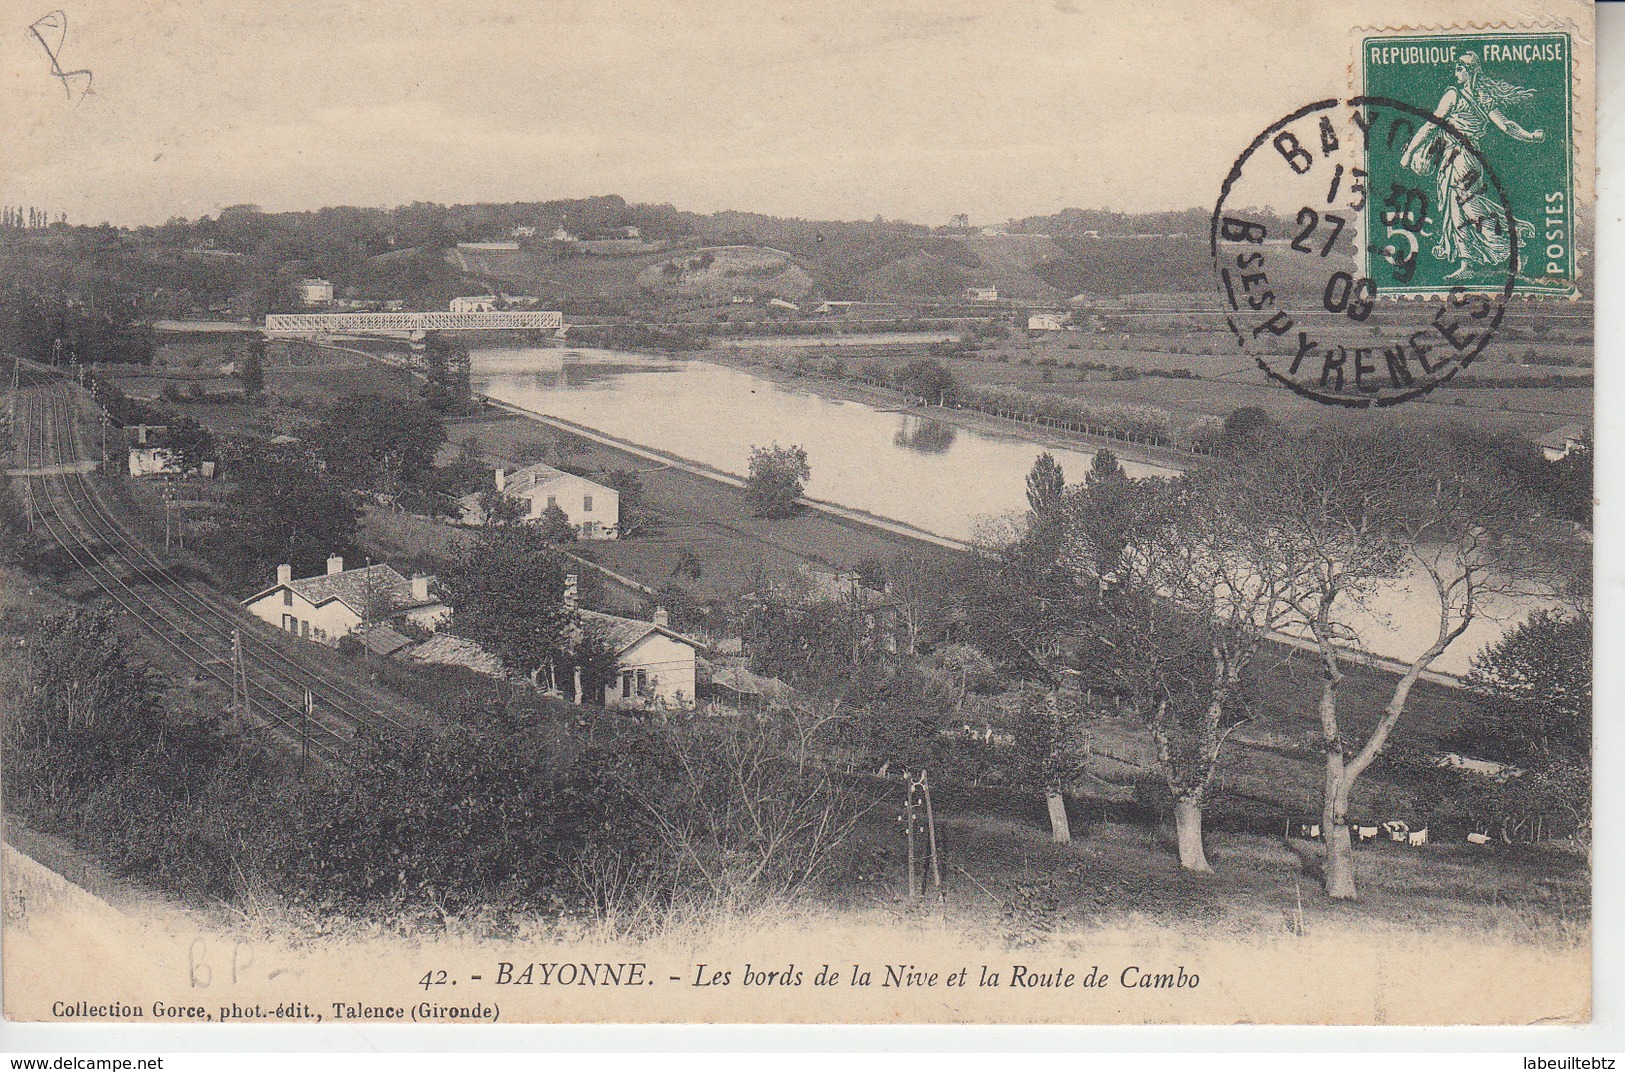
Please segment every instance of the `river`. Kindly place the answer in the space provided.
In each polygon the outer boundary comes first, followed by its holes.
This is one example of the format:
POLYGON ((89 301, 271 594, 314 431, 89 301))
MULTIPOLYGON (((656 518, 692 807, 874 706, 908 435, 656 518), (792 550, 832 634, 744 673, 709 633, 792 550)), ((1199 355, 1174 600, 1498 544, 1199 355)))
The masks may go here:
MULTIPOLYGON (((911 525, 951 539, 970 540, 984 518, 1026 510, 1025 478, 1043 447, 1019 438, 990 435, 914 413, 883 410, 861 403, 829 399, 737 369, 698 360, 676 360, 597 349, 483 348, 472 352, 473 388, 492 397, 741 476, 746 474, 754 445, 799 445, 807 449, 812 475, 806 495, 911 525)), ((1091 452, 1049 448, 1073 482, 1081 479, 1093 459, 1091 452)), ((1124 463, 1131 475, 1169 475, 1173 470, 1135 463, 1124 463)))
MULTIPOLYGON (((625 440, 744 476, 753 445, 798 444, 807 450, 812 473, 807 496, 905 523, 950 539, 973 540, 983 522, 1026 510, 1025 478, 1038 454, 1046 449, 1060 462, 1069 481, 1081 481, 1094 456, 1089 451, 1045 448, 1019 437, 990 435, 917 414, 827 398, 741 370, 700 360, 675 360, 608 350, 492 347, 474 349, 471 363, 474 390, 525 409, 561 418, 625 440)), ((1367 647, 1378 655, 1402 658, 1426 647, 1437 624, 1437 606, 1429 584, 1413 575, 1374 593, 1355 620, 1367 647)), ((1472 656, 1544 599, 1499 600, 1494 618, 1480 618, 1434 666, 1439 671, 1458 675, 1469 669, 1472 656)), ((1125 461, 1130 475, 1172 475, 1173 469, 1125 461)))

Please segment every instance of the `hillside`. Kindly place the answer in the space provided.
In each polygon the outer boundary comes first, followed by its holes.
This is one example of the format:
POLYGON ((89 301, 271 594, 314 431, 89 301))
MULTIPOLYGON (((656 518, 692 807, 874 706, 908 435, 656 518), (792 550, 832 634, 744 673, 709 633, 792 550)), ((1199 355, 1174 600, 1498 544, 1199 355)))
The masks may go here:
POLYGON ((784 251, 753 245, 731 245, 695 249, 650 265, 636 275, 636 284, 641 291, 658 296, 725 298, 735 294, 764 295, 795 300, 805 296, 814 288, 812 276, 784 251))

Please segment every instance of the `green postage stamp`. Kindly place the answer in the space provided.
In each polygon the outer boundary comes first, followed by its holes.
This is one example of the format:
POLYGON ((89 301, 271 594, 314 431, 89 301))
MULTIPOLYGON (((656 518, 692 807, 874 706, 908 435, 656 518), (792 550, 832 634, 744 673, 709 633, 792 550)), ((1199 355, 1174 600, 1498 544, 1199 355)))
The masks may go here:
POLYGON ((1380 295, 1431 295, 1509 289, 1511 293, 1573 295, 1576 277, 1575 200, 1571 37, 1568 33, 1491 31, 1363 38, 1360 62, 1365 99, 1400 108, 1412 121, 1391 124, 1366 144, 1367 200, 1361 267, 1380 295))

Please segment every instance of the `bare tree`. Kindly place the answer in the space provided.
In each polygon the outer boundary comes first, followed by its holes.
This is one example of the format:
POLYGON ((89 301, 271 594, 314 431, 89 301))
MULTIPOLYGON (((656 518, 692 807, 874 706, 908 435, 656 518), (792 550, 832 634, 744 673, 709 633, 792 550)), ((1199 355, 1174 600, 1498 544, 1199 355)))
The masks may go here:
POLYGON ((1553 563, 1554 537, 1543 531, 1528 493, 1474 434, 1460 429, 1424 432, 1397 424, 1357 427, 1319 427, 1287 435, 1242 461, 1253 492, 1252 517, 1302 567, 1293 599, 1296 624, 1312 641, 1321 666, 1322 685, 1317 710, 1325 759, 1322 829, 1327 847, 1323 879, 1328 895, 1338 900, 1357 897, 1348 818, 1351 795, 1358 781, 1382 752, 1401 719, 1416 681, 1479 619, 1509 612, 1511 598, 1543 591, 1553 563), (1346 739, 1338 705, 1348 660, 1362 658, 1363 642, 1357 631, 1378 593, 1393 591, 1407 582, 1429 595, 1437 618, 1424 646, 1406 659, 1384 707, 1365 739, 1346 739))
POLYGON ((1094 524, 1101 487, 1079 487, 1069 493, 1067 534, 1061 554, 1082 588, 1099 592, 1094 615, 1092 675, 1105 687, 1129 698, 1151 735, 1160 772, 1174 800, 1176 834, 1181 865, 1190 870, 1210 871, 1203 844, 1203 811, 1228 737, 1247 720, 1240 701, 1244 682, 1268 634, 1290 620, 1302 565, 1274 533, 1252 524, 1253 489, 1228 469, 1194 473, 1176 482, 1134 481, 1129 494, 1110 488, 1115 511, 1109 527, 1094 524))
POLYGON ((624 782, 664 851, 665 878, 675 888, 694 887, 724 899, 753 891, 794 892, 817 878, 849 838, 867 807, 817 761, 820 736, 836 715, 794 708, 769 716, 728 720, 674 719, 652 731, 652 769, 624 782))

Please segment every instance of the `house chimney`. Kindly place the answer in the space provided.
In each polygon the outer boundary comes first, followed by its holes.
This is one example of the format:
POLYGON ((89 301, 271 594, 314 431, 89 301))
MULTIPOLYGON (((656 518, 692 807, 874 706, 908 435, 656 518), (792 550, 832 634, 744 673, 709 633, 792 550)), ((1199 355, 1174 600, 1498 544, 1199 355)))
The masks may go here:
POLYGON ((429 601, 429 587, 433 578, 429 576, 415 573, 411 579, 411 587, 412 597, 415 602, 422 603, 429 601))
POLYGON ((665 607, 661 606, 657 606, 654 611, 652 620, 654 625, 664 628, 669 628, 669 616, 665 607))
POLYGON ((327 560, 327 574, 331 575, 344 572, 344 560, 342 556, 332 555, 327 560))
POLYGON ((285 563, 277 566, 276 577, 278 585, 286 585, 291 581, 292 577, 291 565, 285 563))
POLYGON ((563 598, 565 606, 572 609, 577 606, 578 596, 578 576, 574 573, 570 573, 565 576, 563 598))
POLYGON ((506 470, 502 467, 498 467, 494 469, 494 483, 496 491, 501 492, 505 490, 506 478, 506 470))

